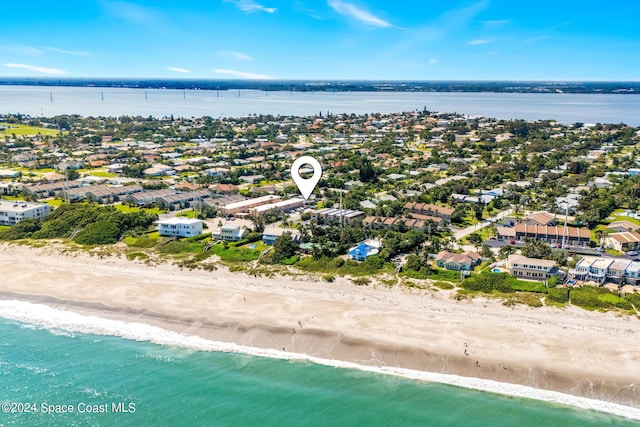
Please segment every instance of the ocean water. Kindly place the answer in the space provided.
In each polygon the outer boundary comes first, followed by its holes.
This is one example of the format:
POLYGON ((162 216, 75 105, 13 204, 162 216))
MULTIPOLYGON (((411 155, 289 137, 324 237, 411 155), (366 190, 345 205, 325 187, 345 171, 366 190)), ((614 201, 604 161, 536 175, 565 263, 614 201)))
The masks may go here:
POLYGON ((224 117, 242 117, 255 114, 290 115, 302 116, 332 113, 393 113, 426 109, 433 111, 509 119, 543 120, 553 119, 566 124, 578 122, 589 123, 625 123, 632 126, 640 126, 640 95, 622 94, 558 94, 415 92, 298 92, 245 90, 235 91, 138 89, 75 87, 0 86, 0 113, 21 113, 36 116, 52 116, 60 114, 78 114, 84 116, 118 116, 123 115, 193 117, 210 116, 215 118, 224 117))
POLYGON ((566 426, 639 425, 634 421, 609 414, 530 399, 507 396, 431 382, 417 381, 396 376, 326 365, 295 359, 260 357, 241 353, 205 350, 207 345, 216 348, 214 343, 197 338, 184 336, 176 342, 176 334, 156 328, 77 315, 40 305, 0 300, 0 400, 3 410, 0 414, 0 426, 101 425, 136 426, 142 425, 165 426, 301 426, 423 425, 508 426, 566 426), (56 413, 64 408, 74 412, 56 413), (7 408, 24 412, 5 412, 7 408), (98 333, 79 332, 92 329, 98 333), (105 412, 88 412, 87 408, 105 412))

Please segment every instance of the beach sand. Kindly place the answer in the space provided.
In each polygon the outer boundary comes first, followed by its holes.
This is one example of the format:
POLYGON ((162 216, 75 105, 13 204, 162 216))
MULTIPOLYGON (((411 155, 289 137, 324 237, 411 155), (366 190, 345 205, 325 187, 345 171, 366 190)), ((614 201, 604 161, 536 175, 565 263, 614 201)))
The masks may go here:
POLYGON ((79 252, 63 255, 51 247, 35 248, 27 246, 0 244, 0 299, 30 301, 105 318, 144 323, 217 341, 230 342, 245 346, 283 350, 322 358, 375 366, 389 366, 486 379, 550 390, 640 408, 640 318, 612 313, 591 312, 573 307, 568 308, 515 306, 507 307, 497 300, 484 298, 456 301, 450 291, 432 291, 376 286, 356 286, 342 278, 331 284, 314 278, 256 277, 230 272, 222 267, 214 271, 184 270, 170 264, 150 266, 116 257, 98 257, 79 252))

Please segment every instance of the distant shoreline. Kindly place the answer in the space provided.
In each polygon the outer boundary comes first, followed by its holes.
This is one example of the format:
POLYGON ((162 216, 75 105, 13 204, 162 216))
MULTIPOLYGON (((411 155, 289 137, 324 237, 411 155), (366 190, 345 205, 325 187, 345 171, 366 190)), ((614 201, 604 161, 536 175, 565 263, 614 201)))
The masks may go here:
POLYGON ((577 94, 640 94, 640 82, 561 81, 465 81, 461 80, 443 81, 423 81, 369 80, 365 81, 349 80, 223 80, 199 79, 127 78, 36 78, 0 77, 0 86, 14 85, 21 86, 86 87, 144 89, 212 90, 251 90, 274 91, 315 92, 457 92, 480 93, 484 92, 495 93, 554 93, 577 94))
POLYGON ((169 263, 152 267, 114 257, 99 259, 80 252, 67 256, 51 248, 36 248, 2 244, 0 248, 0 267, 7 275, 0 287, 0 300, 21 300, 107 319, 141 323, 209 340, 265 350, 307 355, 325 360, 343 361, 376 368, 394 368, 488 380, 521 385, 640 408, 640 390, 634 386, 634 372, 640 372, 640 362, 632 357, 640 351, 640 323, 637 318, 609 313, 588 312, 577 308, 553 308, 505 307, 497 301, 480 298, 469 301, 455 301, 445 292, 422 292, 391 288, 357 287, 342 279, 332 283, 286 277, 256 278, 219 269, 214 272, 180 270, 169 263))

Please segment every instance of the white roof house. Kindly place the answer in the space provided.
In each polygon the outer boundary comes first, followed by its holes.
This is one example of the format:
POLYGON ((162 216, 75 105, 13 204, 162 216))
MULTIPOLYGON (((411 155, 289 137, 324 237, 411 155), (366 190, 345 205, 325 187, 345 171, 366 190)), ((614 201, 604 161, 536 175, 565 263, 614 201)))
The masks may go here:
POLYGON ((157 221, 159 234, 162 236, 191 237, 202 234, 203 225, 203 221, 196 219, 180 217, 175 217, 157 221))

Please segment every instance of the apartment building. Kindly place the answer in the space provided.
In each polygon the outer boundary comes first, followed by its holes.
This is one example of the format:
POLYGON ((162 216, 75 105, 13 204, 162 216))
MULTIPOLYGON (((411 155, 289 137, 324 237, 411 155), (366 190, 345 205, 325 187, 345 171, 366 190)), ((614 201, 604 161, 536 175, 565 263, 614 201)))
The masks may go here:
POLYGON ((0 200, 0 225, 7 225, 12 226, 26 218, 30 218, 43 219, 51 210, 51 206, 47 204, 33 203, 22 201, 14 201, 0 200))

